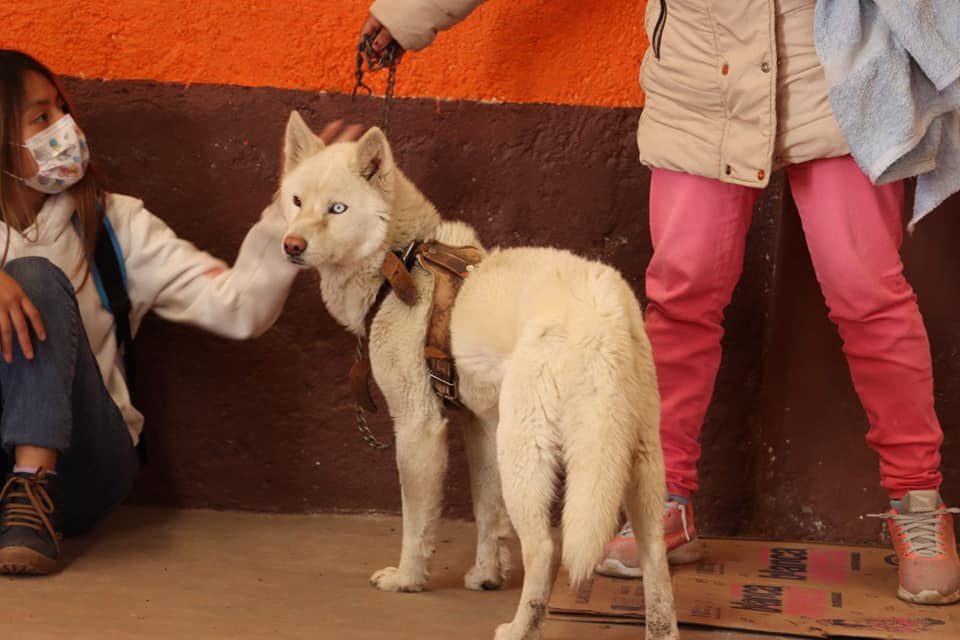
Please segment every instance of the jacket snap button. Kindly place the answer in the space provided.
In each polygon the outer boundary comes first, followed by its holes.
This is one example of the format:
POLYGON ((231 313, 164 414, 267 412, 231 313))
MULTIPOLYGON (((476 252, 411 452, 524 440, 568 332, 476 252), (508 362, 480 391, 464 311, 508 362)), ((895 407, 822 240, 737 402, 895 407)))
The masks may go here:
POLYGON ((722 67, 721 70, 722 75, 726 76, 729 72, 729 65, 725 63, 722 67))
POLYGON ((757 175, 757 179, 761 181, 764 179, 765 175, 765 171, 761 169, 762 170, 759 170, 757 175))
POLYGON ((728 175, 732 174, 732 169, 731 165, 727 164, 725 167, 725 171, 726 175, 728 175))
POLYGON ((761 65, 761 70, 765 73, 769 72, 771 70, 771 66, 768 62, 764 61, 761 65))

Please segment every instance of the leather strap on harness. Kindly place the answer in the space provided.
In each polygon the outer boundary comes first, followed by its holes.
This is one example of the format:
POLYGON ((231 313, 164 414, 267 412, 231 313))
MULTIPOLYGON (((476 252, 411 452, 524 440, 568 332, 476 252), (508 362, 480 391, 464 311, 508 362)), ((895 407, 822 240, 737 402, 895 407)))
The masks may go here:
MULTIPOLYGON (((410 306, 416 303, 417 297, 417 291, 408 268, 413 265, 407 265, 403 259, 395 253, 389 252, 380 268, 380 273, 385 279, 385 284, 397 294, 401 301, 410 306)), ((380 304, 376 304, 374 309, 378 308, 380 304)), ((381 288, 381 291, 386 292, 386 289, 381 288)))
POLYGON ((356 403, 365 410, 374 413, 378 413, 378 408, 371 395, 369 384, 371 372, 371 362, 368 355, 358 353, 358 358, 352 366, 349 372, 348 377, 352 395, 356 403))
MULTIPOLYGON (((421 243, 415 240, 403 252, 395 251, 388 252, 379 270, 384 279, 364 320, 367 336, 373 318, 389 292, 393 289, 406 305, 416 304, 417 292, 409 271, 416 259, 416 252, 421 243)), ((376 414, 378 409, 370 392, 371 363, 363 339, 358 339, 356 361, 349 371, 348 379, 355 402, 363 409, 376 414)))
MULTIPOLYGON (((414 260, 434 276, 434 288, 425 341, 425 356, 433 389, 447 406, 460 407, 455 364, 451 355, 450 321, 453 304, 463 281, 474 267, 482 261, 484 251, 472 246, 454 247, 434 241, 413 244, 401 255, 388 253, 379 271, 385 279, 365 320, 367 327, 391 288, 405 304, 413 306, 417 300, 417 292, 410 273, 414 260)), ((369 355, 360 353, 349 374, 349 380, 355 401, 367 411, 378 412, 370 392, 369 381, 371 369, 369 355)))
POLYGON ((460 407, 456 367, 451 354, 451 344, 450 325, 452 310, 456 297, 463 282, 476 265, 483 259, 483 251, 472 246, 454 247, 431 241, 423 244, 416 253, 419 264, 434 276, 434 291, 425 341, 425 356, 433 389, 447 406, 460 407))

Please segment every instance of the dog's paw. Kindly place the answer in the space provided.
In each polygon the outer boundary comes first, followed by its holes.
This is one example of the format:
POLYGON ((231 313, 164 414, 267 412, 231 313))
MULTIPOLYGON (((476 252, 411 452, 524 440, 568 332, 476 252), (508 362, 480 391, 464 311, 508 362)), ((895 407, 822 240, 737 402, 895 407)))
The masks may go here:
POLYGON ((489 554, 485 560, 481 559, 465 574, 464 581, 465 588, 469 590, 496 590, 502 588, 509 579, 511 566, 510 551, 506 544, 501 543, 494 553, 489 554))
POLYGON ((481 567, 476 565, 464 576, 464 585, 466 589, 477 591, 487 591, 500 589, 503 585, 503 581, 498 571, 493 570, 489 567, 481 567))
POLYGON ((378 589, 382 591, 395 592, 418 592, 423 591, 425 584, 425 579, 413 579, 400 572, 398 568, 394 567, 387 567, 374 573, 370 579, 370 584, 378 589))
POLYGON ((532 630, 518 628, 515 623, 507 623, 499 625, 495 633, 494 640, 540 640, 540 628, 532 630))
POLYGON ((464 581, 465 589, 477 591, 487 591, 500 589, 508 576, 502 574, 498 566, 488 566, 475 565, 465 574, 464 581))

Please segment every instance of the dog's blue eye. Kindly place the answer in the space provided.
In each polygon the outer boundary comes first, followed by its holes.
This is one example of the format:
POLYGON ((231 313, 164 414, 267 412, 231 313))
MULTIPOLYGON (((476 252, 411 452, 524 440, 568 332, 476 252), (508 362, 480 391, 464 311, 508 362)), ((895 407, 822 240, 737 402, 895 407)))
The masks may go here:
POLYGON ((345 212, 348 208, 345 204, 338 202, 331 204, 329 209, 329 213, 334 214, 341 214, 345 212))
POLYGON ((292 199, 294 205, 298 208, 302 206, 302 202, 298 195, 294 195, 292 199))

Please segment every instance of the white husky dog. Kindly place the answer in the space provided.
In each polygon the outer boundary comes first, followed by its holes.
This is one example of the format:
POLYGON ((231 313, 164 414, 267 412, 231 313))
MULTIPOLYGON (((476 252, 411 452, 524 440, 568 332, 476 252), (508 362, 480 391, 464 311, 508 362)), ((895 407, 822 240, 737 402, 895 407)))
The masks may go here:
MULTIPOLYGON (((588 578, 617 526, 621 505, 625 505, 642 554, 648 640, 675 639, 678 635, 663 535, 664 466, 659 435, 659 402, 654 369, 638 301, 621 275, 613 268, 550 248, 512 248, 492 251, 466 279, 451 310, 451 349, 459 375, 460 401, 475 417, 465 434, 478 536, 476 562, 464 579, 468 589, 494 589, 504 583, 509 561, 505 543, 511 525, 520 539, 525 574, 519 606, 513 621, 496 629, 497 640, 528 640, 538 637, 551 591, 556 562, 550 514, 562 470, 566 479, 562 526, 562 560, 575 586, 588 578)), ((373 127, 357 142, 325 145, 293 111, 286 129, 282 182, 278 198, 289 225, 283 247, 294 262, 320 271, 323 302, 333 317, 357 336, 366 334, 365 319, 384 280, 378 271, 387 253, 407 247, 412 241, 435 239, 450 246, 480 246, 475 230, 463 223, 446 221, 396 166, 384 133, 373 127)), ((434 277, 422 268, 411 269, 418 301, 410 307, 391 292, 376 313, 368 335, 373 375, 386 400, 394 423, 397 462, 402 489, 403 531, 399 565, 378 570, 369 580, 380 590, 413 592, 424 589, 433 552, 447 464, 446 421, 442 404, 431 388, 423 351, 434 277)))

